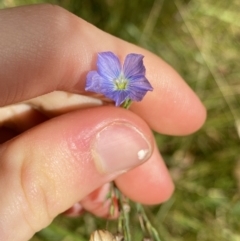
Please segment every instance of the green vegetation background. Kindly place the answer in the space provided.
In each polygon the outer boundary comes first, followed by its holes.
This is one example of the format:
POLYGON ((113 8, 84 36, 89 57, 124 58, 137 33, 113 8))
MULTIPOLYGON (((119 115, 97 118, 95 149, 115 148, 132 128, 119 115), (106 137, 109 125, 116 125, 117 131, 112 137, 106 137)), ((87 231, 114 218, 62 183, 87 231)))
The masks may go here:
MULTIPOLYGON (((208 110, 208 119, 203 128, 195 134, 187 137, 172 137, 156 134, 157 142, 171 173, 176 185, 176 191, 172 198, 167 203, 151 208, 147 208, 148 215, 160 234, 162 241, 191 241, 195 240, 208 241, 240 241, 239 221, 240 213, 240 152, 239 148, 240 126, 240 115, 239 111, 240 95, 240 70, 239 66, 240 54, 240 0, 174 0, 170 1, 164 0, 38 0, 0 0, 0 8, 29 4, 48 2, 60 5, 106 31, 119 37, 148 49, 161 57, 173 66, 177 70, 200 97, 208 110)), ((91 231, 106 226, 106 221, 98 219, 88 214, 80 218, 72 219, 61 216, 48 227, 34 236, 31 241, 79 241, 88 240, 91 231)), ((133 223, 134 240, 140 240, 138 224, 133 223)), ((134 218, 133 222, 138 222, 134 218)))

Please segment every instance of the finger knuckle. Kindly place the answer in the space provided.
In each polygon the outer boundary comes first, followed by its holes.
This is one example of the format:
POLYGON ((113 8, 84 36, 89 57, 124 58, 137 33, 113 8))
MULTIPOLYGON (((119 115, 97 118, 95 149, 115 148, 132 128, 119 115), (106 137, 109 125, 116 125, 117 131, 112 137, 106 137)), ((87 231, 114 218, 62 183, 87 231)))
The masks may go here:
POLYGON ((14 208, 20 212, 16 216, 16 217, 20 216, 29 228, 34 232, 38 231, 51 222, 53 218, 51 214, 50 205, 54 196, 54 190, 52 182, 47 175, 46 172, 41 172, 37 169, 42 168, 33 161, 36 157, 32 147, 34 150, 34 145, 30 148, 26 148, 26 143, 16 140, 8 144, 0 154, 1 158, 1 167, 0 172, 4 172, 2 176, 6 179, 1 181, 8 183, 8 189, 10 193, 9 206, 18 206, 14 208), (46 186, 48 187, 46 191, 46 186))

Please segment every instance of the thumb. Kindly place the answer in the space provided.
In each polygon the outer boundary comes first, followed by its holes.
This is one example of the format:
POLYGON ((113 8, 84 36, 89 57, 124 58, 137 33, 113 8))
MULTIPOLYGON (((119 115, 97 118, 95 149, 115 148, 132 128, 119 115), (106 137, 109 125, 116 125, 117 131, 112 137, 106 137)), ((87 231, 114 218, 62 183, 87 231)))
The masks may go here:
POLYGON ((6 143, 0 147, 0 191, 1 195, 0 218, 0 240, 10 241, 14 240, 25 241, 31 238, 33 234, 48 225, 58 214, 63 212, 97 188, 114 179, 124 172, 144 162, 150 157, 152 152, 153 140, 151 132, 145 123, 133 113, 119 108, 109 107, 99 107, 69 113, 52 119, 28 131, 6 143))

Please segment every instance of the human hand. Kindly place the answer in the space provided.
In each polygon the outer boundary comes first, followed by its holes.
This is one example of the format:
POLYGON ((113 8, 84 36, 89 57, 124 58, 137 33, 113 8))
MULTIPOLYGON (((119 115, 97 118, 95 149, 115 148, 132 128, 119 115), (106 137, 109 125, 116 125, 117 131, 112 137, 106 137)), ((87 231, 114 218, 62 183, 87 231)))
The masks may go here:
MULTIPOLYGON (((14 128, 22 133, 16 137, 2 127, 1 139, 9 140, 0 145, 0 190, 1 194, 0 213, 0 240, 10 241, 15 240, 26 241, 36 232, 45 227, 58 215, 80 201, 82 207, 98 215, 102 215, 94 207, 94 198, 89 198, 94 190, 100 190, 103 185, 114 180, 121 191, 131 199, 147 204, 153 204, 162 202, 169 198, 173 191, 173 184, 162 159, 157 149, 150 128, 161 133, 173 135, 185 135, 196 131, 205 120, 205 110, 197 97, 175 71, 167 64, 152 53, 107 34, 59 7, 48 5, 36 5, 3 10, 0 11, 0 106, 6 106, 38 97, 30 102, 46 114, 56 116, 47 120, 35 109, 13 116, 14 128), (130 111, 110 106, 100 106, 98 102, 94 102, 97 107, 81 108, 82 96, 77 97, 77 105, 70 106, 67 113, 60 113, 51 107, 51 101, 56 101, 55 93, 43 97, 51 100, 48 104, 40 99, 42 95, 57 90, 84 95, 85 78, 88 71, 94 69, 97 52, 112 51, 122 59, 129 53, 143 54, 148 78, 154 88, 153 92, 147 94, 142 102, 132 104, 130 111), (141 161, 137 155, 140 150, 148 150, 148 154, 141 161)), ((16 107, 4 107, 5 110, 16 107)), ((2 125, 10 121, 5 119, 2 125)))

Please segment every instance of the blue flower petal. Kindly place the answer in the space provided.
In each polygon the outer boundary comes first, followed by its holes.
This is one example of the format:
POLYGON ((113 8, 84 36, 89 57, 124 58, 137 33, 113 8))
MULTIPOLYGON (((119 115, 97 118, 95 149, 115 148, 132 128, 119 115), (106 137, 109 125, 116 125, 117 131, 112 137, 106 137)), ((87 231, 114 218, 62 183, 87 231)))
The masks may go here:
POLYGON ((102 92, 101 91, 101 82, 105 80, 95 71, 90 71, 87 75, 87 77, 85 89, 86 91, 90 91, 98 93, 102 92))
POLYGON ((109 95, 107 97, 115 101, 115 105, 118 106, 120 106, 127 98, 128 100, 129 92, 116 90, 117 91, 111 92, 113 93, 108 93, 109 95))
POLYGON ((120 75, 121 71, 121 65, 119 60, 117 56, 111 52, 102 52, 98 54, 98 58, 97 62, 98 72, 102 77, 110 81, 112 81, 118 77, 120 75))
POLYGON ((145 76, 136 76, 131 79, 130 78, 129 85, 129 89, 134 88, 132 89, 136 88, 143 89, 148 91, 152 91, 153 89, 153 88, 150 83, 146 78, 145 76))
POLYGON ((153 89, 153 88, 149 82, 145 77, 145 76, 136 76, 130 81, 129 86, 129 92, 130 90, 129 97, 130 99, 136 101, 141 101, 147 92, 148 91, 152 91, 153 89))
POLYGON ((123 67, 123 71, 124 75, 127 79, 130 79, 135 76, 141 75, 145 75, 145 68, 143 64, 143 60, 144 56, 139 54, 137 54, 131 53, 133 54, 128 54, 125 59, 123 67))
POLYGON ((125 91, 121 90, 123 91, 115 91, 114 96, 113 96, 115 101, 115 105, 118 106, 120 106, 127 98, 128 100, 129 95, 129 91, 125 91))
POLYGON ((129 91, 119 90, 113 90, 114 86, 109 84, 104 83, 101 93, 105 96, 114 101, 115 101, 115 105, 118 106, 119 106, 127 99, 129 95, 129 91))
POLYGON ((106 96, 107 97, 113 99, 109 96, 111 96, 111 94, 114 90, 114 83, 111 81, 106 80, 102 78, 100 85, 100 89, 99 93, 100 93, 106 96))
POLYGON ((112 81, 110 81, 106 80, 95 71, 91 71, 87 74, 87 78, 85 90, 87 91, 91 91, 97 93, 102 94, 105 96, 114 100, 111 96, 114 90, 114 85, 112 81))

